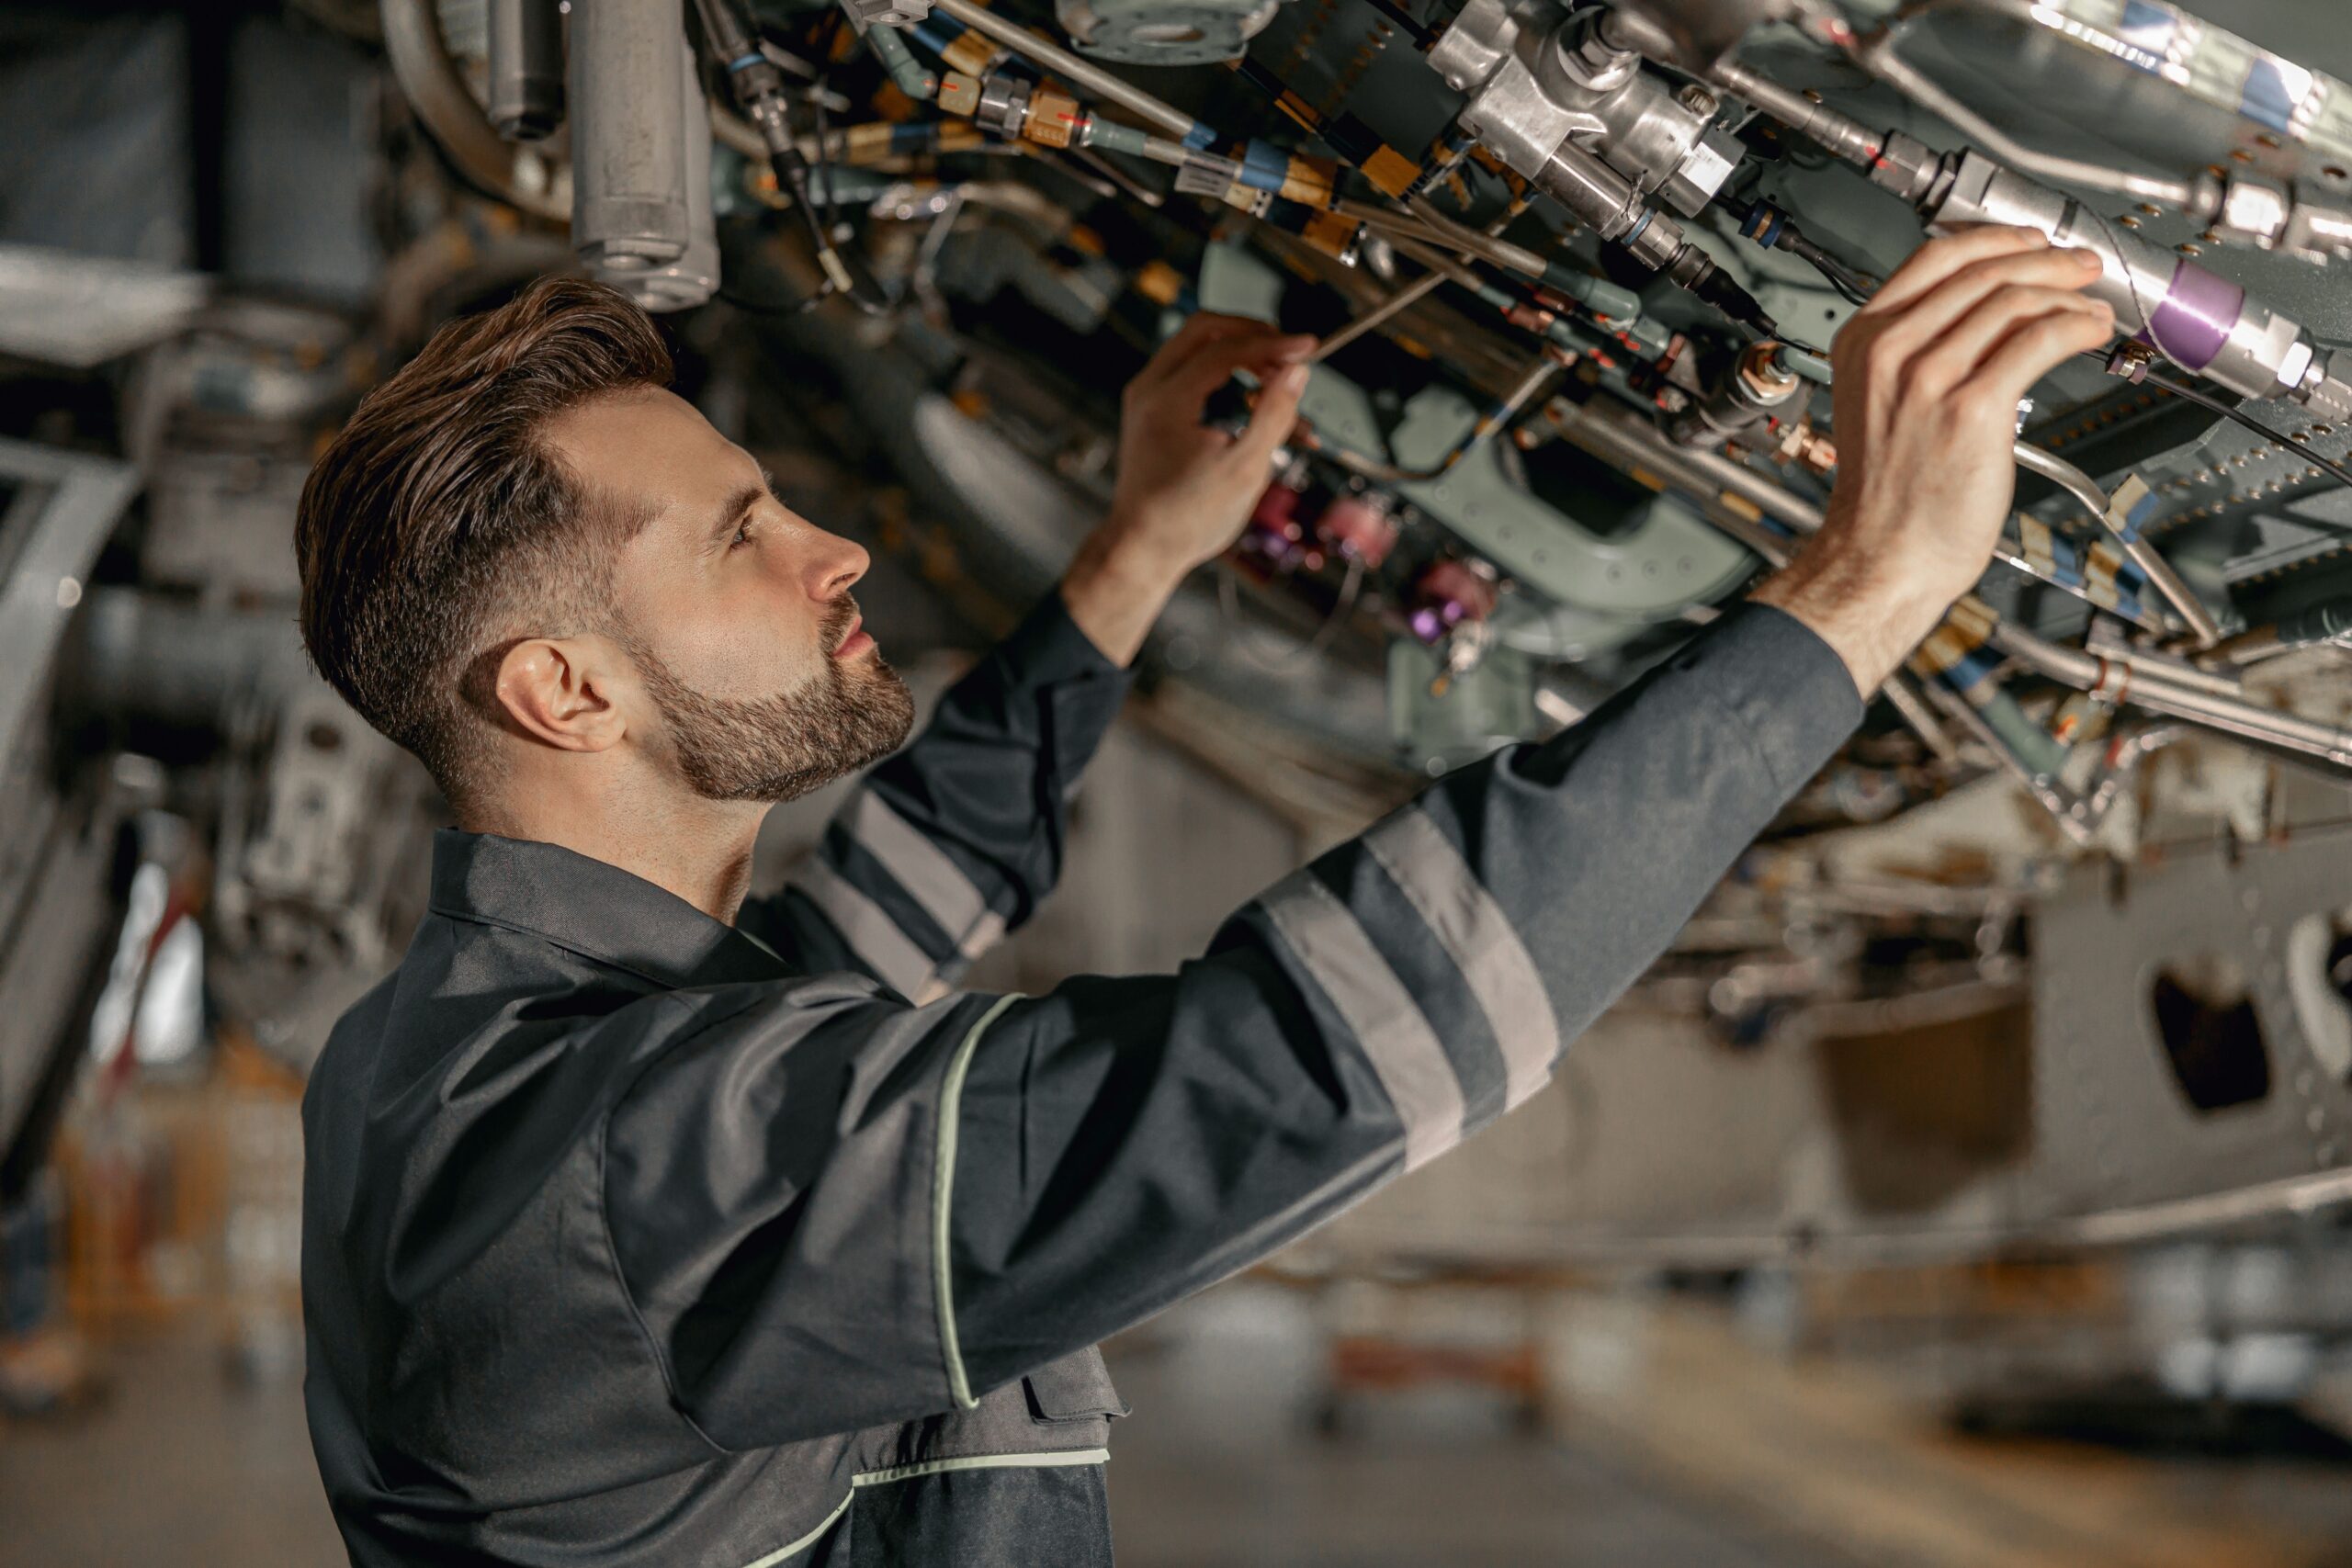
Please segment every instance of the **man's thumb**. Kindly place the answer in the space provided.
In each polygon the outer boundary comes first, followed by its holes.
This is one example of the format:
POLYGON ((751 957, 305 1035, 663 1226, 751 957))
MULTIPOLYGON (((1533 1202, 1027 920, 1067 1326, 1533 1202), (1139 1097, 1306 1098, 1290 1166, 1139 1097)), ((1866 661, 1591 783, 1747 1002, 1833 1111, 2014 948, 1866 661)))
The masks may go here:
POLYGON ((1289 365, 1272 373, 1262 382, 1250 420, 1238 445, 1261 460, 1270 460, 1274 450, 1292 434, 1296 423, 1299 400, 1309 379, 1309 367, 1303 363, 1289 365))

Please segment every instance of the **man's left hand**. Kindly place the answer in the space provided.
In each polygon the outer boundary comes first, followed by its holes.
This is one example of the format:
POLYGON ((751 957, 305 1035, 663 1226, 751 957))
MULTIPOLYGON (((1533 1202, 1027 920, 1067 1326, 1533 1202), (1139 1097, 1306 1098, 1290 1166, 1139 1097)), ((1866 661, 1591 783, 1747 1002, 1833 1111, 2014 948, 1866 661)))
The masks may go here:
POLYGON ((1218 556, 1234 542, 1271 477, 1272 456, 1293 431, 1314 337, 1284 334, 1266 322, 1201 311, 1164 344, 1125 390, 1116 490, 1107 530, 1117 534, 1119 546, 1149 558, 1179 575, 1218 556), (1207 400, 1242 370, 1261 383, 1250 424, 1238 437, 1201 423, 1207 400))
POLYGON ((1110 515, 1079 552, 1060 589, 1073 620, 1104 654, 1123 665, 1134 660, 1152 623, 1186 574, 1232 546, 1270 479, 1273 454, 1293 431, 1308 369, 1303 362, 1316 342, 1250 319, 1197 312, 1158 351, 1125 391, 1116 490, 1110 515), (1238 436, 1201 423, 1207 400, 1238 371, 1250 371, 1260 382, 1250 422, 1238 436))

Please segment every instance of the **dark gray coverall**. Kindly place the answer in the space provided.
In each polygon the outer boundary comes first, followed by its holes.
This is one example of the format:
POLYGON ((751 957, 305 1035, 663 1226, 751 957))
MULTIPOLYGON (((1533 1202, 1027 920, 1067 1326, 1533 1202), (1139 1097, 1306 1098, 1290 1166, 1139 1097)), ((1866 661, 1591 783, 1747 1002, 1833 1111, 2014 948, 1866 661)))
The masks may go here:
POLYGON ((1075 978, 1035 998, 954 990, 961 965, 1035 908, 1059 871, 1066 803, 1126 688, 1052 596, 947 695, 922 738, 874 771, 784 893, 748 901, 733 929, 622 870, 551 845, 444 832, 435 846, 431 906, 401 967, 340 1021, 307 1090, 303 1266, 310 1427, 336 1519, 357 1564, 1107 1564, 1106 1437, 1119 1404, 1094 1342, 1255 1260, 1534 1093, 1563 1047, 1660 952, 1713 883, 1858 722, 1861 705, 1838 657, 1794 619, 1760 605, 1736 608, 1631 690, 1564 735, 1471 765, 1238 910, 1204 954, 1171 976, 1075 978))

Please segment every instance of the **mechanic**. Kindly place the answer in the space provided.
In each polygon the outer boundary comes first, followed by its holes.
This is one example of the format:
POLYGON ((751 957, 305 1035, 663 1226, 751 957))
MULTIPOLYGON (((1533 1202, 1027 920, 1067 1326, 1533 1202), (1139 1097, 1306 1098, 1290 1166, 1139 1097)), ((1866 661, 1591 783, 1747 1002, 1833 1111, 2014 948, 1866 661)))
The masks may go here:
POLYGON ((1794 562, 1582 724, 1469 766, 1248 904, 1176 975, 1073 979, 1037 998, 958 990, 960 968, 1035 909, 1058 874, 1068 804, 1155 615, 1187 573, 1233 543, 1293 423, 1310 343, 1235 317, 1194 316, 1126 389, 1115 501, 1057 590, 946 694, 922 737, 874 768, 782 892, 747 897, 754 838, 769 807, 894 751, 910 728, 910 698, 861 627, 852 593, 867 554, 784 507, 754 462, 675 395, 650 321, 616 293, 559 279, 447 330, 367 399, 311 475, 298 519, 304 637, 319 668, 363 715, 433 770, 462 826, 435 842, 427 912, 401 966, 334 1029, 307 1090, 303 1259, 310 1428, 334 1513, 355 1563, 1108 1563, 1105 1441, 1120 1404, 1094 1343, 1264 1256, 1527 1099, 1570 1041, 1655 959, 1741 850, 1838 749, 1874 691, 1985 567, 2011 499, 2013 410, 2039 377, 2110 335, 2111 312, 2077 294, 2098 264, 2023 230, 1981 229, 1926 244, 1837 337, 1835 415, 1842 467, 1826 525, 1794 562), (1204 402, 1238 370, 1261 382, 1253 419, 1238 437, 1202 425, 1204 402))

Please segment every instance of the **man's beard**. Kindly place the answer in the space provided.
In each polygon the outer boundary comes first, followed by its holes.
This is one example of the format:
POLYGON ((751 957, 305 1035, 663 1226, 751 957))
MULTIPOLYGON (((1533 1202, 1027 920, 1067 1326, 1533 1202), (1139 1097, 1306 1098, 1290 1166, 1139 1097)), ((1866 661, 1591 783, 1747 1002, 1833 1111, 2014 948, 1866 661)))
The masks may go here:
POLYGON ((890 752, 904 741, 912 723, 913 701, 900 678, 877 653, 849 661, 831 657, 857 615, 854 604, 844 597, 827 616, 819 637, 826 656, 819 673, 799 691, 759 699, 716 698, 687 686, 638 637, 624 639, 663 719, 678 768, 689 787, 705 799, 776 803, 797 798, 890 752))

